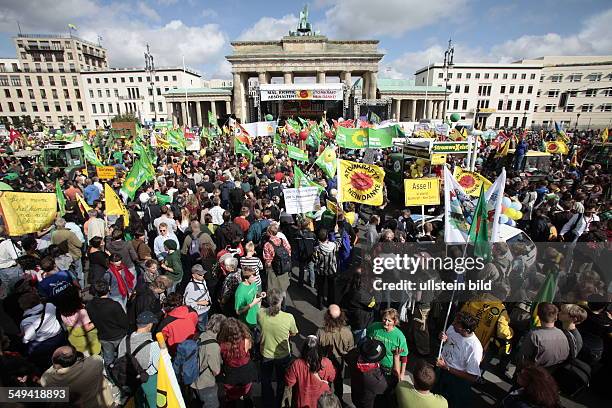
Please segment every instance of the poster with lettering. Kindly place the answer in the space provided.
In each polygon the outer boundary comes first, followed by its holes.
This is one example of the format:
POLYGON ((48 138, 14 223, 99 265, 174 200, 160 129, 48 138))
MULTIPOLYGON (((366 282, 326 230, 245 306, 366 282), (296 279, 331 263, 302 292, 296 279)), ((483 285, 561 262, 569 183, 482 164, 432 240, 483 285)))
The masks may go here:
POLYGON ((111 166, 101 166, 96 168, 97 174, 97 176, 101 179, 109 180, 115 178, 116 176, 116 171, 115 167, 111 166))
POLYGON ((49 226, 55 219, 57 211, 57 199, 54 193, 3 192, 2 192, 0 192, 0 205, 4 222, 10 236, 17 236, 37 232, 42 230, 49 226))
POLYGON ((300 188, 285 188, 283 191, 285 202, 286 212, 289 214, 302 214, 313 211, 317 211, 320 207, 319 194, 319 189, 316 187, 302 187, 300 188))
POLYGON ((405 199, 405 205, 408 206, 433 205, 439 205, 440 201, 439 178, 419 178, 417 179, 404 179, 405 199))

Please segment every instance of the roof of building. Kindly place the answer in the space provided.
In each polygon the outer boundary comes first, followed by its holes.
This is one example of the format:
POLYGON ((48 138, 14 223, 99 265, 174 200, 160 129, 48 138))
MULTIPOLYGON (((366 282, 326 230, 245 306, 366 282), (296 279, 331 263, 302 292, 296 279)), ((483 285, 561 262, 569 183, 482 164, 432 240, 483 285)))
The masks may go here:
MULTIPOLYGON (((529 63, 486 63, 478 62, 454 63, 451 69, 487 69, 485 68, 494 69, 541 69, 543 65, 540 61, 529 61, 529 63)), ((444 67, 443 63, 439 62, 432 63, 417 70, 414 75, 417 75, 430 69, 439 69, 444 67)))
MULTIPOLYGON (((444 87, 440 86, 422 86, 416 85, 414 80, 410 79, 400 79, 378 78, 377 81, 377 88, 382 93, 407 93, 411 92, 415 93, 424 92, 444 92, 444 87)), ((361 77, 355 83, 355 87, 361 87, 361 77)))
POLYGON ((187 94, 188 95, 192 94, 217 95, 232 95, 232 88, 227 88, 181 88, 171 89, 165 92, 164 91, 164 95, 183 95, 187 94))
MULTIPOLYGON (((90 71, 83 71, 82 74, 111 74, 134 73, 143 73, 147 72, 144 68, 136 67, 128 67, 122 68, 113 67, 106 69, 102 70, 90 71)), ((156 67, 155 72, 184 71, 183 67, 156 67)), ((184 70, 189 74, 201 77, 201 74, 197 71, 188 67, 184 70)))

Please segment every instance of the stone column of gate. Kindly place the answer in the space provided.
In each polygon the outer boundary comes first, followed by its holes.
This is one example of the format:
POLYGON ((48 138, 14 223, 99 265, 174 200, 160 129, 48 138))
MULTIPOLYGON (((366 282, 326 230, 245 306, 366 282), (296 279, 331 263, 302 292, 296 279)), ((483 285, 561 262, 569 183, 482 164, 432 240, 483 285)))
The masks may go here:
POLYGON ((416 111, 417 99, 411 99, 410 101, 411 111, 410 120, 412 121, 416 121, 416 111))
POLYGON ((232 113, 231 108, 231 104, 230 100, 226 100, 225 102, 226 114, 228 115, 232 113))
POLYGON ((181 103, 181 107, 182 121, 181 126, 187 126, 187 107, 185 102, 183 102, 181 103))
POLYGON ((326 73, 324 72, 317 72, 316 77, 316 82, 319 83, 325 83, 326 81, 326 73))
POLYGON ((283 73, 284 83, 287 84, 292 84, 293 82, 293 73, 291 72, 285 72, 283 73))
POLYGON ((429 119, 432 118, 433 118, 433 102, 432 100, 428 100, 427 103, 427 111, 425 117, 429 119))
POLYGON ((216 102, 217 101, 213 100, 209 103, 211 103, 211 112, 213 117, 216 118, 217 118, 216 102))
POLYGON ((174 123, 174 116, 173 103, 170 102, 166 102, 166 108, 167 116, 168 118, 169 116, 174 123))
POLYGON ((437 119, 441 119, 442 117, 442 102, 438 101, 435 102, 436 110, 436 114, 435 118, 437 119))
POLYGON ((401 99, 398 98, 393 100, 394 106, 394 114, 397 121, 401 121, 401 99))
POLYGON ((259 84, 267 84, 267 73, 265 72, 259 72, 258 75, 258 80, 259 84))
POLYGON ((368 99, 369 95, 369 72, 364 72, 362 75, 362 99, 368 99))
POLYGON ((196 117, 197 122, 196 125, 202 127, 203 125, 202 116, 202 112, 201 108, 202 108, 200 100, 193 103, 195 103, 196 117))
POLYGON ((377 89, 377 72, 370 72, 369 75, 369 94, 368 99, 376 99, 377 89))
POLYGON ((244 91, 244 87, 242 81, 242 74, 234 72, 233 75, 233 111, 236 117, 241 120, 243 119, 243 112, 242 108, 244 104, 244 97, 245 99, 244 91))

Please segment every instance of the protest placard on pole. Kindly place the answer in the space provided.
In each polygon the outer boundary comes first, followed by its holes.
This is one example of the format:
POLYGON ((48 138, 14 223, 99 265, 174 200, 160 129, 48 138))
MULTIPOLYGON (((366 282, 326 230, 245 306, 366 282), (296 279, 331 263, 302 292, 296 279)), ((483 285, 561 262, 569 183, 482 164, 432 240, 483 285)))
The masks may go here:
POLYGON ((285 201, 285 206, 287 214, 301 214, 313 211, 317 211, 320 206, 319 195, 319 189, 316 187, 303 187, 301 188, 287 188, 283 190, 285 201))

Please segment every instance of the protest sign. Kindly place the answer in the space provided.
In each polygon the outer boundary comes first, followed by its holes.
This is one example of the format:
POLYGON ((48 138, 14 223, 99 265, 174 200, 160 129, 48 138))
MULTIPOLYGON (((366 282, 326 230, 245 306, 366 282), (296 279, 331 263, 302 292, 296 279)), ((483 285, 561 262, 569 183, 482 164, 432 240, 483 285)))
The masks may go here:
POLYGON ((100 179, 112 179, 116 177, 116 169, 112 166, 99 166, 101 167, 96 167, 97 175, 100 179))
POLYGON ((285 207, 288 214, 301 214, 313 211, 317 211, 320 205, 319 196, 319 189, 316 187, 303 187, 301 188, 287 188, 283 190, 285 201, 285 207))
POLYGON ((9 236, 17 236, 42 231, 54 221, 57 211, 57 199, 54 193, 5 192, 4 192, 0 192, 0 205, 3 213, 4 223, 8 230, 9 236))
POLYGON ((418 179, 404 179, 405 201, 405 205, 408 206, 431 205, 440 205, 439 178, 420 178, 418 179))

